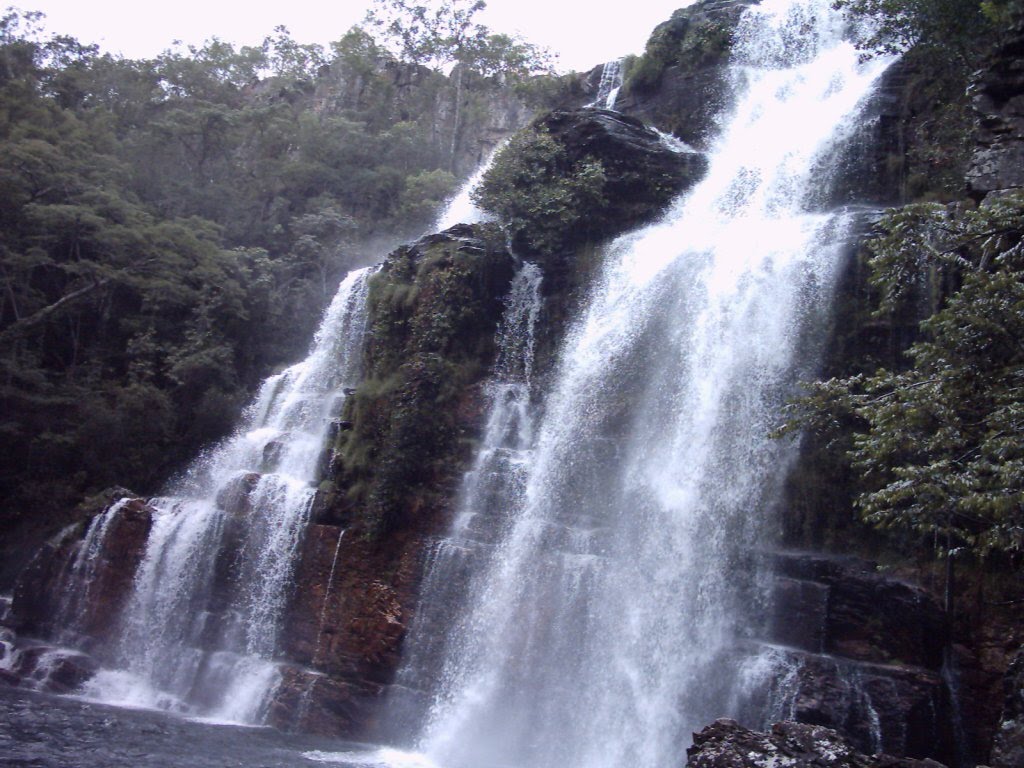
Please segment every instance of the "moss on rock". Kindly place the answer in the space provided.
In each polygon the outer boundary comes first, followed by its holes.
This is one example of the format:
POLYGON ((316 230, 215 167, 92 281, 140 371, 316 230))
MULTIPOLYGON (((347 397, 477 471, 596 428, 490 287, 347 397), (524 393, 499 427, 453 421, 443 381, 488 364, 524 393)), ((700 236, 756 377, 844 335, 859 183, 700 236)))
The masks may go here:
POLYGON ((477 203, 504 221, 516 249, 540 258, 567 251, 587 242, 598 242, 655 218, 680 191, 703 177, 707 162, 701 153, 670 148, 655 131, 651 130, 640 121, 609 110, 586 108, 578 110, 557 110, 542 117, 518 134, 496 159, 476 194, 477 203))
POLYGON ((413 522, 424 508, 444 503, 445 493, 461 468, 459 444, 472 421, 466 401, 493 361, 495 332, 515 264, 496 232, 485 227, 459 226, 441 234, 428 236, 391 254, 371 283, 369 302, 370 325, 365 379, 349 401, 344 417, 353 427, 339 434, 333 470, 346 494, 334 503, 357 509, 370 535, 383 535, 413 522))

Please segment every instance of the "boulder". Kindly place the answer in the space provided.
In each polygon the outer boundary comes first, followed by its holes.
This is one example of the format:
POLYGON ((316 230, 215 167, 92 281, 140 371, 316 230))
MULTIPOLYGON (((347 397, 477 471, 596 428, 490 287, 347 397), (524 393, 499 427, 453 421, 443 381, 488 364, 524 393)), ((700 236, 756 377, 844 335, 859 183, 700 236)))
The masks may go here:
POLYGON ((587 107, 551 111, 518 135, 499 156, 480 189, 486 206, 508 225, 514 249, 542 266, 546 280, 552 269, 580 269, 576 252, 587 243, 595 244, 655 219, 680 193, 702 179, 708 165, 704 155, 645 126, 640 120, 611 110, 587 107))
POLYGON ((735 29, 743 11, 755 2, 751 0, 705 0, 673 12, 672 18, 656 27, 647 44, 645 53, 629 73, 615 106, 623 112, 640 118, 698 147, 705 147, 714 128, 717 114, 732 101, 732 86, 726 75, 726 65, 735 29))
POLYGON ((96 673, 99 665, 91 656, 75 651, 32 642, 20 642, 15 639, 0 658, 4 662, 0 681, 13 686, 60 694, 72 693, 96 673))
POLYGON ((743 727, 733 720, 719 719, 695 735, 693 746, 687 750, 687 768, 819 768, 942 768, 942 764, 928 759, 922 760, 892 757, 884 754, 869 756, 859 752, 836 731, 823 726, 792 722, 775 723, 768 732, 756 732, 743 727))
POLYGON ((707 169, 707 160, 703 154, 668 140, 636 118, 613 111, 596 108, 584 108, 577 110, 557 110, 544 117, 535 125, 548 133, 565 148, 568 165, 573 166, 588 157, 600 161, 606 176, 604 195, 607 202, 601 213, 604 219, 595 233, 598 239, 628 230, 658 214, 682 190, 690 187, 703 177, 707 169))

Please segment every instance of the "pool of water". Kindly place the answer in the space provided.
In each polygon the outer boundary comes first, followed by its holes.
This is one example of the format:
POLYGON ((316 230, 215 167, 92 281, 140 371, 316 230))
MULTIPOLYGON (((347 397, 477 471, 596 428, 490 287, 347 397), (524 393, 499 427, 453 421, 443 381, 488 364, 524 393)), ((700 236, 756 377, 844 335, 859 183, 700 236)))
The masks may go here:
POLYGON ((5 768, 249 768, 312 768, 329 764, 362 768, 427 768, 430 764, 418 755, 314 736, 283 733, 272 729, 244 727, 192 720, 163 712, 117 708, 88 701, 0 686, 0 767, 5 768))

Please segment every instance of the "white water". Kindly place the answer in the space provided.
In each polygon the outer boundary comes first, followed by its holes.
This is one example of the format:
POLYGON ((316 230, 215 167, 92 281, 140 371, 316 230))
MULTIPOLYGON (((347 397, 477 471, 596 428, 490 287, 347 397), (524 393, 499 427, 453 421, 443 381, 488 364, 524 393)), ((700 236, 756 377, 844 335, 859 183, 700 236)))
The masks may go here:
MULTIPOLYGON (((233 722, 258 722, 279 678, 274 658, 296 558, 309 517, 332 418, 339 413, 345 389, 358 383, 370 269, 348 274, 328 308, 307 359, 266 380, 237 434, 196 462, 171 496, 150 500, 155 512, 144 557, 137 570, 116 655, 118 666, 97 673, 83 693, 109 703, 180 710, 233 722)), ((92 527, 80 556, 73 568, 88 568, 92 527)))
POLYGON ((481 442, 471 469, 464 475, 458 498, 456 515, 448 535, 432 543, 427 556, 421 602, 403 650, 403 663, 397 674, 397 686, 390 703, 391 729, 399 738, 418 727, 423 715, 417 696, 430 686, 429 671, 437 668, 446 649, 445 638, 456 644, 463 633, 472 629, 459 623, 459 616, 451 614, 452 607, 465 602, 466 572, 480 569, 491 553, 493 539, 508 527, 515 500, 521 497, 534 445, 534 410, 531 403, 536 324, 541 306, 541 272, 534 264, 524 263, 514 278, 507 297, 497 336, 498 355, 487 385, 488 415, 481 442))
MULTIPOLYGON (((490 503, 506 517, 494 555, 475 558, 466 610, 447 637, 442 674, 419 747, 428 758, 443 766, 514 765, 535 768, 659 767, 679 763, 692 733, 716 716, 743 691, 734 649, 764 588, 754 552, 773 536, 772 509, 790 451, 766 437, 787 392, 818 356, 813 325, 829 304, 849 223, 847 215, 811 210, 827 178, 828 158, 854 127, 859 106, 884 68, 885 62, 862 63, 826 0, 769 0, 744 14, 731 68, 739 96, 710 154, 710 173, 658 224, 618 240, 606 255, 606 267, 583 317, 570 333, 537 435, 518 470, 523 479, 490 503)), ((456 525, 471 529, 464 509, 456 525)))
POLYGON ((586 106, 597 107, 614 110, 618 95, 623 83, 622 59, 616 59, 603 65, 597 93, 595 100, 586 106))
POLYGON ((91 520, 85 534, 68 566, 68 570, 63 574, 60 582, 68 586, 60 596, 54 622, 64 640, 72 640, 85 629, 82 625, 85 613, 90 601, 90 595, 95 583, 98 561, 102 554, 107 536, 119 513, 130 499, 124 498, 113 503, 91 520))
POLYGON ((471 224, 483 222, 489 220, 489 215, 475 204, 472 199, 472 194, 492 165, 496 157, 506 144, 506 140, 497 144, 485 160, 474 172, 447 204, 435 222, 432 232, 439 232, 447 229, 457 224, 471 224))

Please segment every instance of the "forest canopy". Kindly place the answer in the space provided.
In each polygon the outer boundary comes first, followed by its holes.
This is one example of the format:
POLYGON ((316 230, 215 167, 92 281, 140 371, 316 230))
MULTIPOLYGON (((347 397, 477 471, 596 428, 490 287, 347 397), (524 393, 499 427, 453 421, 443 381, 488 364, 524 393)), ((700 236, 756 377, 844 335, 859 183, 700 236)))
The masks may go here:
MULTIPOLYGON (((323 308, 346 270, 379 257, 381 248, 422 232, 477 159, 477 141, 494 99, 529 99, 529 77, 550 70, 547 53, 516 38, 493 33, 474 20, 483 3, 458 0, 411 44, 399 40, 407 29, 366 21, 327 46, 302 44, 279 26, 258 45, 237 47, 221 40, 167 50, 152 60, 128 60, 67 36, 44 35, 42 14, 8 8, 0 18, 0 339, 0 513, 8 519, 66 509, 82 497, 116 482, 150 493, 202 446, 229 431, 249 393, 267 373, 301 355, 323 308), (459 64, 457 79, 434 66, 446 60, 459 64)), ((400 0, 376 4, 377 18, 418 26, 417 9, 400 0)))

